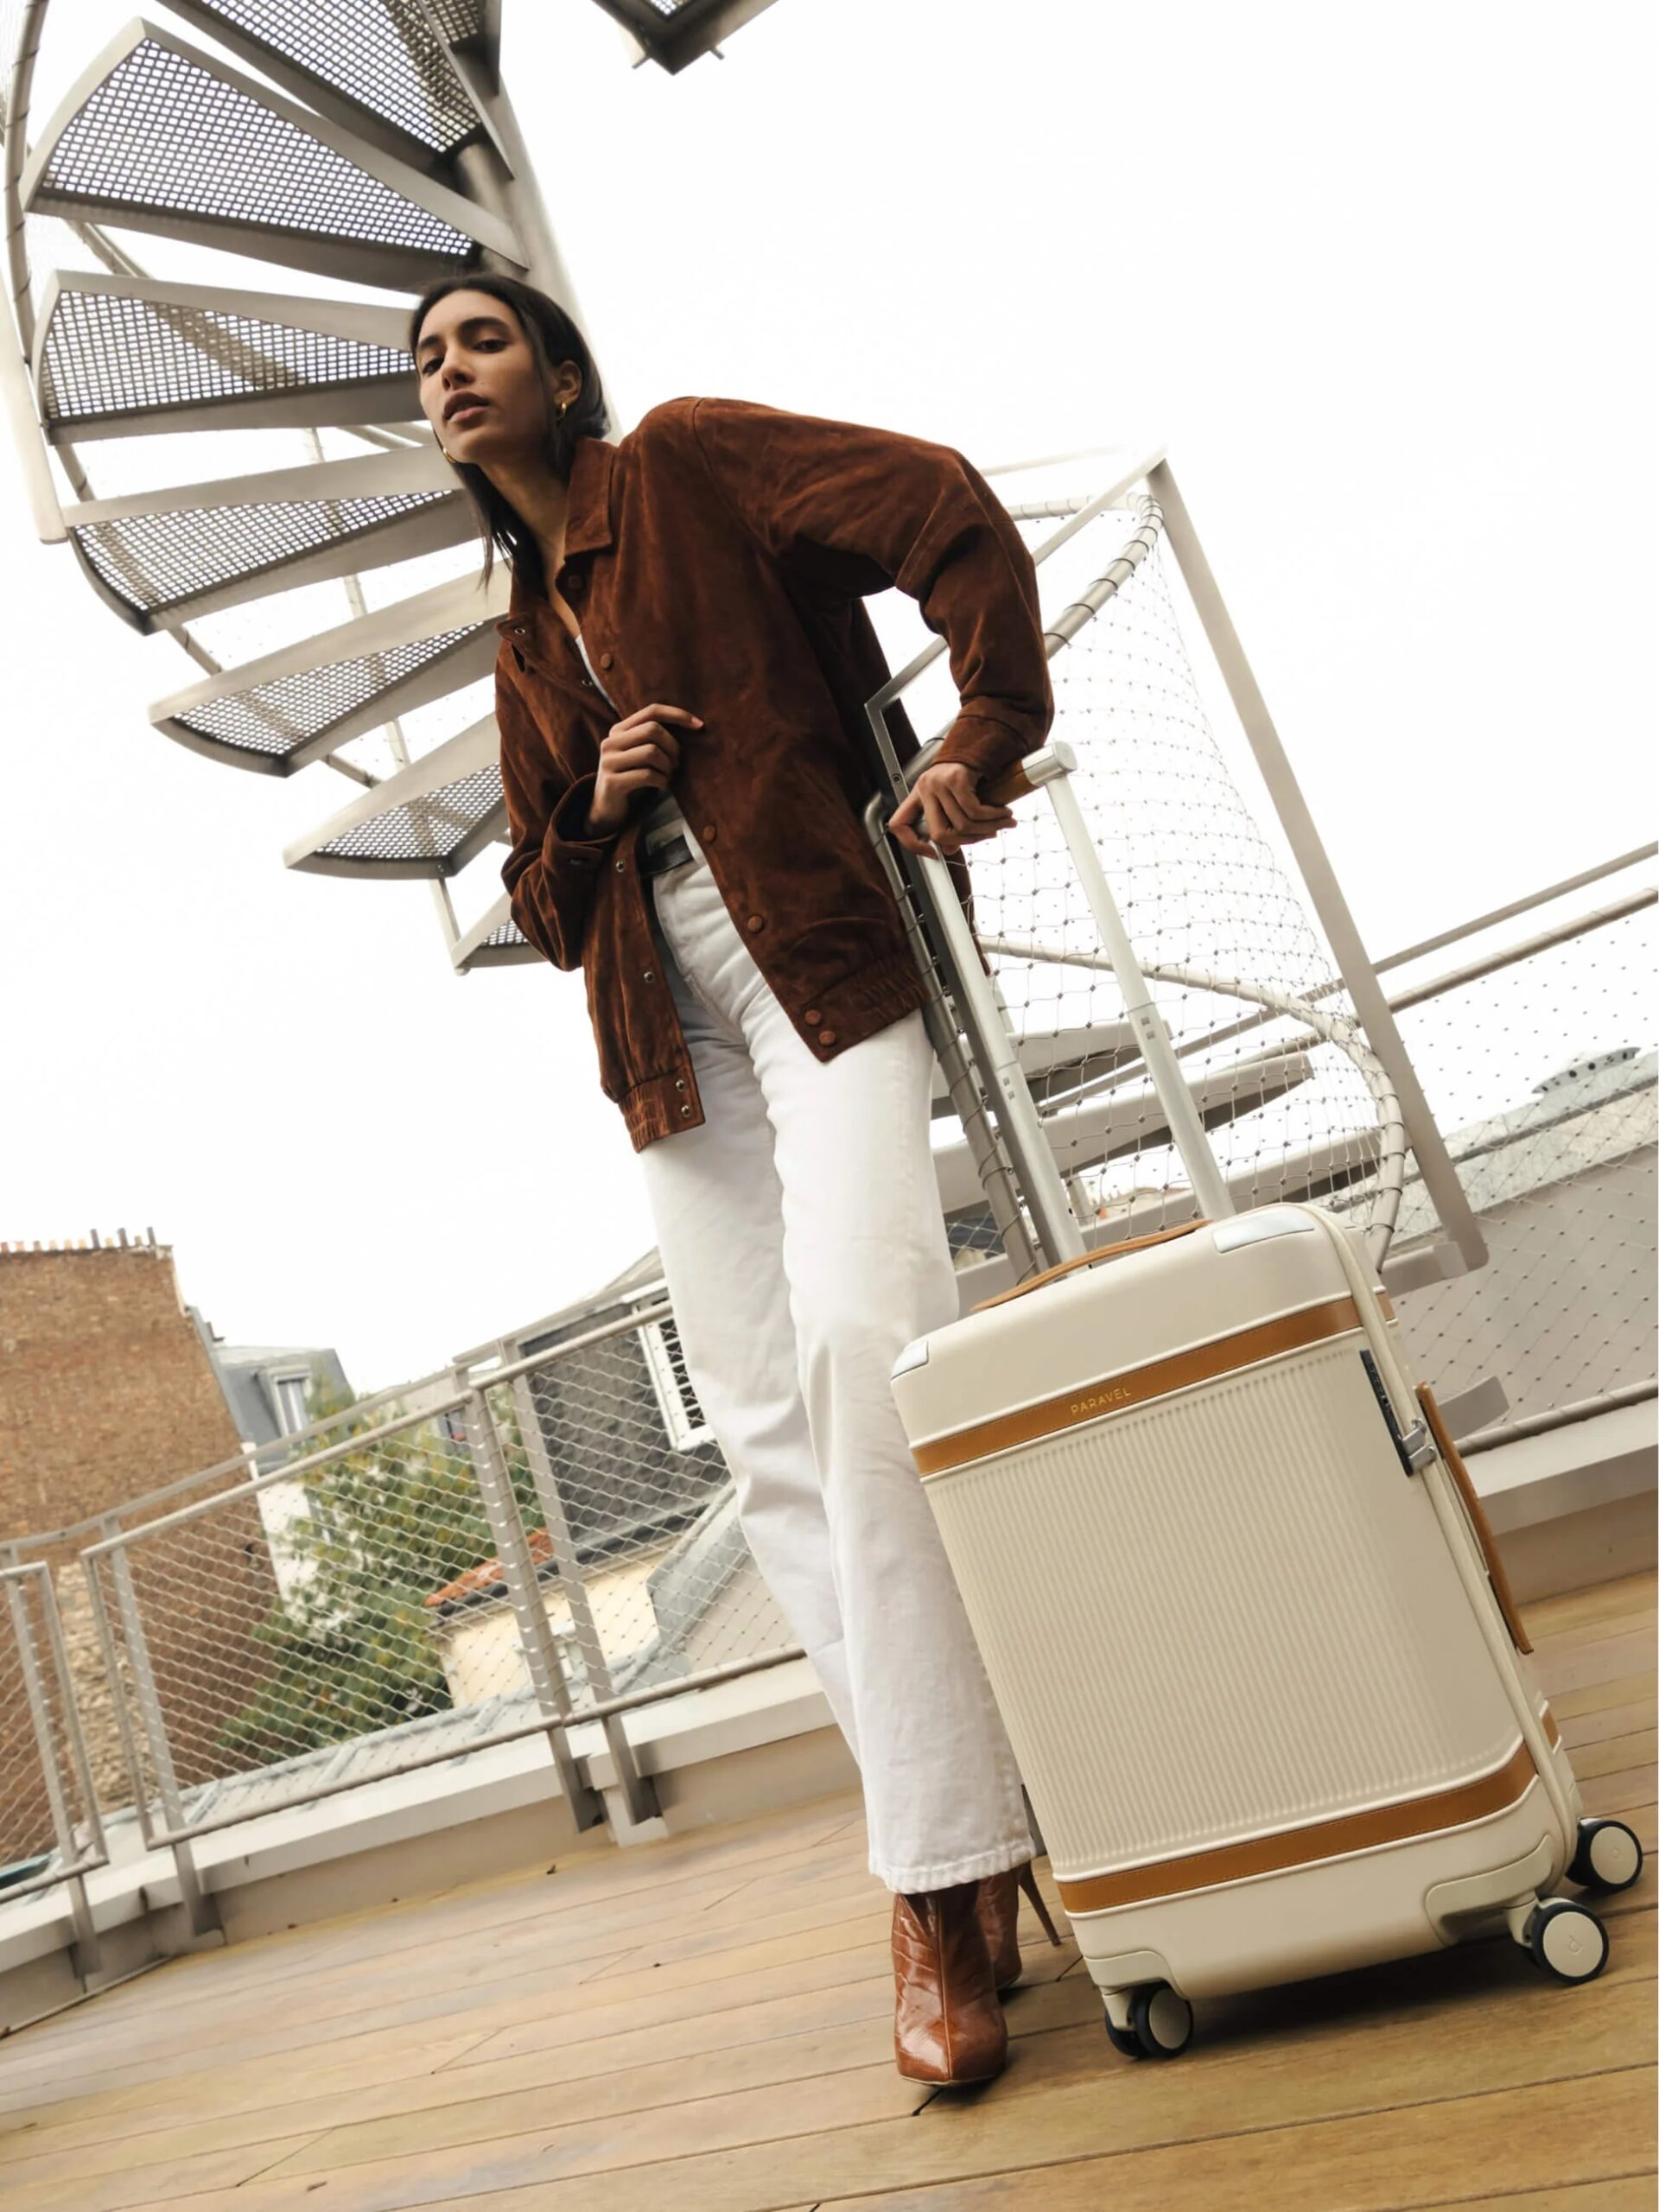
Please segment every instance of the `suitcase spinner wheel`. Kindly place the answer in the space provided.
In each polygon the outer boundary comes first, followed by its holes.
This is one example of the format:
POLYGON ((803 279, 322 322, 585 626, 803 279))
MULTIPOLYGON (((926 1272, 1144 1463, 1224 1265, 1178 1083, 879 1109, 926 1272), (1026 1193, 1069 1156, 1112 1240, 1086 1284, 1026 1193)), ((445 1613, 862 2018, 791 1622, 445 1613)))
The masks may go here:
POLYGON ((1580 1823, 1575 1855, 1566 1871, 1567 1878, 1582 1887, 1604 1895, 1617 1894, 1632 1886, 1640 1876, 1644 1861, 1643 1848, 1635 1834, 1623 1822, 1611 1819, 1589 1819, 1580 1823))
POLYGON ((1597 1979, 1606 1965, 1609 1952, 1608 1939, 1601 1921, 1586 1907, 1567 1899, 1552 1898, 1541 1902, 1528 1914, 1518 1936, 1541 1970, 1554 1980, 1573 1986, 1597 1979))
POLYGON ((1185 2050, 1193 2034, 1193 2015, 1190 2004, 1167 1984, 1160 1982, 1124 1993, 1114 1993, 1107 1998, 1104 2024, 1109 2040, 1120 2054, 1129 2058, 1173 2058, 1185 2050), (1122 2023, 1114 2018, 1114 2004, 1127 2015, 1122 2023))

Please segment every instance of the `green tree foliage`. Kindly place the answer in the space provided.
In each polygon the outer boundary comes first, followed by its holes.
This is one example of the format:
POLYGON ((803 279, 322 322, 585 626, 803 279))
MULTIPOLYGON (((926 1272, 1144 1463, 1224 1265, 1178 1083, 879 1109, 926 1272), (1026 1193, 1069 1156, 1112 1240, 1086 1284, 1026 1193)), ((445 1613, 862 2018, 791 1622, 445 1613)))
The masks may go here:
MULTIPOLYGON (((497 1555, 465 1446, 454 1443, 435 1420, 401 1431, 295 1478, 307 1504, 272 1541, 283 1560, 287 1589, 253 1635, 266 1665, 259 1690, 220 1731, 219 1746, 236 1770, 261 1766, 442 1712, 452 1704, 438 1652, 439 1615, 426 1601, 439 1589, 497 1555)), ((510 1423, 504 1438, 516 1500, 528 1526, 538 1519, 520 1435, 510 1423)), ((401 1408, 382 1405, 344 1421, 303 1452, 355 1438, 400 1419, 401 1408)), ((309 1410, 314 1421, 348 1412, 354 1401, 314 1382, 309 1410)))

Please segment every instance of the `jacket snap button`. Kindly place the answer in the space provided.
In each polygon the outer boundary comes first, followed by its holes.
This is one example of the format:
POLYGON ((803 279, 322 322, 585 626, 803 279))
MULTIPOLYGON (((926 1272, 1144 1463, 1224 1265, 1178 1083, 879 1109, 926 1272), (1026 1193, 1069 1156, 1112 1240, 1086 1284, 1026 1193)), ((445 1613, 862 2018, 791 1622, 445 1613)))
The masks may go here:
POLYGON ((678 1090, 683 1090, 685 1087, 684 1080, 677 1078, 675 1081, 675 1088, 678 1090))
POLYGON ((817 1024, 821 1021, 822 1018, 821 1011, 817 1009, 808 1009, 804 1015, 804 1020, 809 1026, 817 1024))
POLYGON ((693 1109, 690 1103, 682 1104, 680 1110, 682 1116, 690 1116, 693 1109))
POLYGON ((616 873, 626 873, 626 863, 619 859, 614 864, 616 873))
POLYGON ((703 826, 700 834, 704 842, 713 842, 717 839, 718 832, 717 825, 709 823, 703 826))
POLYGON ((832 1029, 827 1028, 818 1032, 818 1042, 824 1046, 831 1046, 836 1042, 836 1033, 832 1029))
POLYGON ((643 973, 643 980, 647 982, 654 981, 654 971, 645 969, 643 973))
POLYGON ((613 666, 613 657, 609 652, 601 653, 600 657, 600 665, 603 668, 608 670, 613 666))
POLYGON ((751 932, 758 932, 765 926, 764 917, 758 915, 752 915, 747 918, 747 926, 751 932))

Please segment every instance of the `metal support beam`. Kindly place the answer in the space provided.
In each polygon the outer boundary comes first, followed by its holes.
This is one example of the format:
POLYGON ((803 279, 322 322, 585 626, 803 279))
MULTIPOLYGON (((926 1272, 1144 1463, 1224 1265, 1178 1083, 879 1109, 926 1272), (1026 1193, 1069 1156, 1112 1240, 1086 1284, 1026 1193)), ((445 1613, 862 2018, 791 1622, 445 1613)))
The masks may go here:
MULTIPOLYGON (((118 1543, 108 1553, 124 1649, 188 1923, 197 1936, 223 1931, 217 1907, 202 1888, 189 1842, 182 1834, 186 1825, 181 1797, 125 1546, 118 1543)), ((112 1674, 112 1688, 119 1703, 122 1688, 118 1675, 112 1674)), ((118 1525, 111 1534, 119 1535, 118 1525)))
POLYGON ((586 1783, 568 1742, 571 1708, 556 1640, 543 1601, 533 1559, 512 1493, 506 1464, 482 1389, 468 1393, 464 1414, 471 1465, 497 1550, 527 1671, 546 1726, 547 1738, 563 1796, 579 1831, 604 1825, 603 1797, 586 1783))
POLYGON ((1389 1077, 1422 1178, 1446 1227, 1472 1270, 1484 1264, 1488 1250, 1479 1222, 1463 1189, 1390 1009, 1248 661, 1167 461, 1160 461, 1148 474, 1148 486, 1162 510, 1167 537, 1332 949, 1370 1043, 1389 1077))
MULTIPOLYGON (((550 1541, 555 1570, 569 1609, 577 1644, 594 1698, 603 1704, 614 1698, 614 1687, 583 1575, 581 1572, 563 1493, 540 1422, 528 1374, 519 1374, 511 1384, 513 1409, 550 1541)), ((659 1815, 661 1809, 653 1780, 640 1775, 620 1713, 609 1713, 600 1722, 632 1822, 637 1826, 659 1815)), ((509 1360, 509 1346, 500 1346, 504 1362, 509 1360)))

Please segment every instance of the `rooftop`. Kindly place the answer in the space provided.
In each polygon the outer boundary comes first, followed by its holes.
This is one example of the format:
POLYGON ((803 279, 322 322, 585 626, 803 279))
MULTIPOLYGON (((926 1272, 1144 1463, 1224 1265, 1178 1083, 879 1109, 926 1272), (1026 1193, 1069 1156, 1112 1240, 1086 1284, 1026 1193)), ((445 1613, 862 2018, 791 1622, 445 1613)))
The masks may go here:
MULTIPOLYGON (((987 2091, 928 2093, 893 2070, 886 1895, 868 1875, 856 1797, 842 1794, 624 1851, 591 1841, 517 1873, 175 1961, 13 2037, 0 2090, 0 2192, 32 2212, 104 2212, 154 2204, 181 2212, 390 2212, 417 2205, 503 2212, 1381 2212, 1452 2203, 1510 2212, 1648 2212, 1653 2202, 1655 1875, 1608 1904, 1613 1956, 1601 1980, 1577 1991, 1548 1986, 1514 1946, 1496 1942, 1200 2008, 1198 2042, 1175 2066, 1130 2065, 1111 2053, 1074 1945, 1052 1953, 1031 1929, 1027 1981, 1010 2000, 1014 2060, 987 2091)), ((1644 1573, 1529 1606, 1541 1669, 1592 1812, 1621 1814, 1655 1847, 1654 1576, 1644 1573)))

